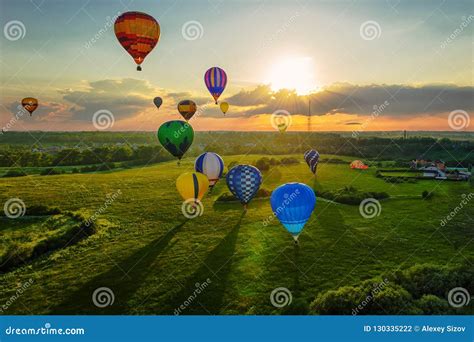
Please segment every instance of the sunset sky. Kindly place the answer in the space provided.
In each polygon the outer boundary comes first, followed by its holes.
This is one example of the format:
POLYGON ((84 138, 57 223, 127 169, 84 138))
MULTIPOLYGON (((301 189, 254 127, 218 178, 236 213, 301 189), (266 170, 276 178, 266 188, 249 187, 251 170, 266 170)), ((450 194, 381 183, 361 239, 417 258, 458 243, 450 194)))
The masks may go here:
MULTIPOLYGON (((181 118, 176 109, 177 101, 193 99, 204 110, 190 121, 195 130, 273 130, 270 118, 273 111, 284 110, 292 114, 292 125, 289 130, 306 130, 308 102, 311 98, 312 129, 316 131, 345 130, 452 130, 447 116, 454 111, 463 111, 470 121, 474 107, 473 56, 474 9, 471 1, 289 1, 272 0, 116 1, 3 0, 0 5, 1 41, 1 92, 0 125, 4 127, 16 116, 20 99, 30 96, 40 99, 40 106, 33 116, 21 116, 11 130, 95 130, 92 119, 94 113, 103 109, 112 112, 116 123, 109 130, 156 130, 163 121, 181 118), (161 26, 161 40, 142 65, 143 71, 137 72, 133 60, 119 44, 113 30, 114 17, 128 11, 143 11, 155 17, 161 26), (213 103, 202 79, 205 72, 210 66, 219 66, 228 73, 228 85, 221 98, 232 106, 225 118, 213 103), (20 22, 20 37, 11 37, 7 27, 13 21, 20 22), (161 96, 165 103, 158 111, 151 101, 156 96, 161 96)), ((463 131, 473 131, 473 122, 462 127, 463 131)))

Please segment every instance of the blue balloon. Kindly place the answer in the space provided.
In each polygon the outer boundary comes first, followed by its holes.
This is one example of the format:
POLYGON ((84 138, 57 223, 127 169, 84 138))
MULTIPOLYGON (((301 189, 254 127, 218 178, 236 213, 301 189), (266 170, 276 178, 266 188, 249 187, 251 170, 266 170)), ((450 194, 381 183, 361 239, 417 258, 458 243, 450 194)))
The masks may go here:
POLYGON ((275 215, 283 225, 293 236, 296 241, 304 226, 310 217, 316 205, 316 197, 313 189, 306 185, 301 183, 288 183, 280 186, 272 192, 270 200, 272 209, 275 215))
POLYGON ((309 150, 305 152, 304 157, 304 158, 311 170, 313 174, 316 174, 317 164, 318 164, 320 155, 319 154, 316 150, 309 150))
POLYGON ((237 165, 228 172, 226 179, 227 185, 230 190, 241 202, 244 206, 249 203, 251 199, 255 196, 261 184, 262 180, 262 176, 260 172, 256 167, 249 165, 237 165))

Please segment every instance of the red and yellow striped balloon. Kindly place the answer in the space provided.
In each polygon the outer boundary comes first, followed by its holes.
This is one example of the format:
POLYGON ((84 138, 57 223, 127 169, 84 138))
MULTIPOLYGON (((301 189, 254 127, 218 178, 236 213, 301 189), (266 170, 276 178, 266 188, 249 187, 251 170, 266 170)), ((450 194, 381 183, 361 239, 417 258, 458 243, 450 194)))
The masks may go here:
POLYGON ((137 71, 141 70, 141 64, 147 56, 158 43, 160 36, 160 27, 157 21, 151 16, 145 13, 139 12, 126 12, 118 17, 115 22, 114 28, 116 36, 122 46, 133 58, 137 65, 137 71))

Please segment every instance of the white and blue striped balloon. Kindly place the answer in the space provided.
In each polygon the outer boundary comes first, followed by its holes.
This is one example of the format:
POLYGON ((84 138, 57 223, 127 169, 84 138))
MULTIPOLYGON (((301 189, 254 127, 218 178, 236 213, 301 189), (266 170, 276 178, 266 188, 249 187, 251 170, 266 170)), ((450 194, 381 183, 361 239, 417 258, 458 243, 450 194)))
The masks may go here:
POLYGON ((195 162, 195 171, 202 173, 208 177, 210 188, 211 188, 215 185, 222 175, 224 168, 224 164, 223 159, 216 153, 210 152, 205 152, 198 157, 195 162))

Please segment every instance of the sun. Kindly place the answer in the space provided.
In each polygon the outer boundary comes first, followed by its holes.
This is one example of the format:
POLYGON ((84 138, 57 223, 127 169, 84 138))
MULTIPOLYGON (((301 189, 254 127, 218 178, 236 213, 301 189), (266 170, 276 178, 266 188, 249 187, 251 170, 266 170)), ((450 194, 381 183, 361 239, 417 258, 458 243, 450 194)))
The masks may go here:
POLYGON ((266 83, 270 83, 272 91, 277 91, 281 89, 294 89, 298 95, 307 95, 313 91, 317 90, 316 81, 314 77, 315 71, 312 59, 308 57, 290 57, 288 58, 282 59, 271 66, 267 75, 266 83))

